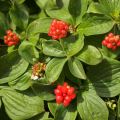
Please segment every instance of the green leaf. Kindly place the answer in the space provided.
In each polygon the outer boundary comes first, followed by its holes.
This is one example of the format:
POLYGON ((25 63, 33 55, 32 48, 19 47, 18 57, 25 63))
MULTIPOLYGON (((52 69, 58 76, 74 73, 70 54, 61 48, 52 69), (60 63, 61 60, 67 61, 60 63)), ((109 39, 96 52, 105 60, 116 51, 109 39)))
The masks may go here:
POLYGON ((95 89, 96 91, 99 95, 99 96, 104 97, 112 97, 117 96, 120 92, 120 76, 119 78, 120 74, 120 62, 116 60, 109 59, 105 59, 102 61, 103 62, 95 66, 90 66, 88 69, 88 77, 90 81, 89 85, 90 89, 95 89))
POLYGON ((22 60, 18 53, 18 51, 13 51, 15 52, 12 52, 1 57, 0 58, 0 84, 1 84, 14 80, 20 76, 25 72, 28 67, 29 64, 23 59, 22 60))
POLYGON ((82 79, 86 79, 86 75, 83 67, 80 61, 76 59, 69 59, 68 62, 68 66, 70 71, 72 75, 78 78, 82 79))
POLYGON ((120 97, 119 95, 118 106, 118 111, 117 116, 118 120, 120 119, 120 97))
POLYGON ((69 69, 68 65, 66 64, 64 68, 65 75, 68 80, 70 80, 76 84, 81 84, 81 80, 80 79, 75 77, 76 76, 73 76, 69 69))
POLYGON ((19 47, 18 51, 22 58, 23 58, 27 61, 32 64, 39 58, 39 53, 36 49, 34 45, 30 42, 26 41, 25 41, 21 43, 19 47))
POLYGON ((46 40, 48 41, 43 41, 42 44, 43 52, 45 55, 58 57, 62 57, 66 56, 65 51, 63 51, 63 49, 59 42, 58 41, 50 40, 46 40))
POLYGON ((30 42, 35 46, 39 40, 39 34, 35 34, 34 36, 29 36, 29 40, 28 41, 30 42))
POLYGON ((5 34, 5 32, 8 28, 8 26, 5 15, 1 12, 0 13, 0 38, 4 38, 3 37, 5 34))
POLYGON ((41 120, 48 119, 49 115, 49 112, 45 112, 41 113, 27 120, 41 120))
POLYGON ((35 0, 36 4, 40 7, 40 9, 44 10, 50 8, 50 9, 53 8, 57 7, 56 4, 56 0, 35 0))
POLYGON ((11 8, 9 12, 10 17, 13 23, 18 27, 22 29, 25 29, 27 27, 29 15, 27 10, 26 9, 26 8, 21 5, 14 4, 11 8))
POLYGON ((10 87, 11 87, 18 90, 23 90, 21 91, 28 89, 31 85, 32 84, 31 81, 31 73, 27 72, 21 76, 20 77, 16 79, 11 81, 8 83, 10 87))
POLYGON ((76 107, 75 106, 71 104, 70 106, 66 108, 62 106, 59 106, 56 111, 55 116, 55 120, 75 120, 77 115, 76 107))
POLYGON ((103 54, 104 55, 110 58, 115 59, 120 55, 120 48, 117 48, 114 52, 113 50, 106 47, 107 46, 102 46, 102 50, 101 51, 103 54))
POLYGON ((95 15, 87 14, 82 20, 82 21, 79 25, 77 29, 77 33, 83 33, 87 36, 101 34, 109 32, 113 27, 115 23, 115 22, 110 19, 111 18, 106 17, 103 15, 95 15))
POLYGON ((76 57, 77 59, 81 60, 81 61, 86 63, 87 64, 91 65, 95 65, 101 62, 102 60, 102 55, 99 50, 95 47, 94 46, 88 45, 89 46, 85 46, 82 50, 82 51, 79 52, 76 57))
POLYGON ((106 0, 107 1, 103 0, 99 0, 100 6, 99 8, 98 6, 99 11, 102 11, 100 12, 106 15, 111 16, 114 18, 119 18, 120 8, 119 10, 120 4, 120 0, 110 0, 112 1, 106 0))
POLYGON ((48 33, 49 27, 50 27, 51 19, 49 18, 38 18, 40 19, 35 20, 29 24, 28 28, 27 29, 27 33, 26 31, 27 35, 28 39, 29 37, 30 36, 34 36, 35 34, 44 33, 48 33))
POLYGON ((24 94, 19 93, 14 90, 13 90, 9 88, 5 89, 2 89, 0 92, 2 96, 2 100, 4 104, 5 108, 6 111, 9 117, 14 120, 22 120, 30 118, 38 114, 43 112, 44 110, 44 104, 40 97, 36 96, 33 96, 31 97, 24 94))
POLYGON ((18 4, 21 4, 25 2, 25 0, 16 0, 14 1, 18 4))
POLYGON ((51 83, 57 80, 61 73, 63 69, 65 62, 66 64, 67 59, 65 58, 53 58, 47 65, 45 73, 46 73, 46 76, 49 82, 51 83))
POLYGON ((2 102, 1 101, 1 97, 0 99, 0 107, 1 109, 2 102))
POLYGON ((100 9, 100 4, 97 2, 91 2, 91 3, 88 8, 87 13, 91 13, 104 14, 100 11, 99 7, 100 9))
POLYGON ((35 95, 39 96, 42 100, 50 101, 55 99, 55 96, 53 92, 54 91, 54 87, 49 85, 42 85, 38 83, 34 84, 32 86, 33 91, 37 94, 35 95))
POLYGON ((48 105, 48 107, 52 115, 55 117, 56 109, 57 111, 58 104, 57 104, 54 102, 49 102, 48 105))
POLYGON ((46 120, 55 120, 52 118, 46 118, 48 119, 43 119, 46 120))
POLYGON ((82 119, 83 120, 108 120, 108 110, 104 102, 100 97, 95 94, 94 93, 93 91, 89 92, 90 91, 85 91, 87 92, 80 93, 76 96, 78 96, 77 99, 77 109, 82 119))
POLYGON ((77 35, 75 36, 70 36, 62 40, 61 39, 61 43, 63 46, 64 50, 65 50, 68 57, 70 57, 76 54, 83 48, 84 44, 84 36, 82 35, 77 35))
POLYGON ((69 10, 71 14, 76 21, 76 25, 78 25, 80 22, 83 16, 87 11, 88 5, 89 1, 88 3, 89 0, 70 0, 69 5, 69 10))
POLYGON ((35 0, 36 4, 41 8, 45 8, 46 4, 47 6, 48 0, 35 0))
POLYGON ((67 9, 68 9, 70 1, 71 0, 60 0, 62 1, 57 1, 58 4, 62 4, 66 10, 67 9))
POLYGON ((62 9, 52 10, 54 9, 50 10, 52 9, 47 9, 46 11, 48 15, 52 18, 56 18, 57 19, 62 20, 71 24, 73 24, 74 23, 72 17, 69 13, 69 11, 64 8, 60 8, 62 9))

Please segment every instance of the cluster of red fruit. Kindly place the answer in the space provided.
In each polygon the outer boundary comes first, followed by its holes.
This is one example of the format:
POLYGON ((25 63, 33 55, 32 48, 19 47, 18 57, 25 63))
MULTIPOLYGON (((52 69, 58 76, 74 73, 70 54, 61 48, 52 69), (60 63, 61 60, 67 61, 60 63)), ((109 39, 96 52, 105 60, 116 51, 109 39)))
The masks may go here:
POLYGON ((120 47, 120 36, 118 35, 114 35, 113 33, 109 33, 102 42, 102 46, 103 45, 110 49, 115 50, 118 48, 116 47, 120 47))
POLYGON ((8 46, 17 45, 19 42, 19 38, 16 34, 11 31, 13 30, 7 30, 6 33, 7 35, 4 36, 4 43, 8 45, 8 46))
POLYGON ((66 22, 54 19, 51 24, 50 29, 48 33, 48 37, 49 36, 53 37, 51 38, 55 40, 66 37, 67 35, 68 29, 69 31, 69 26, 66 22))
POLYGON ((56 96, 56 101, 58 104, 62 104, 61 103, 66 107, 69 105, 72 100, 76 97, 75 88, 74 87, 70 87, 65 81, 63 85, 58 85, 56 89, 55 88, 54 92, 56 96))

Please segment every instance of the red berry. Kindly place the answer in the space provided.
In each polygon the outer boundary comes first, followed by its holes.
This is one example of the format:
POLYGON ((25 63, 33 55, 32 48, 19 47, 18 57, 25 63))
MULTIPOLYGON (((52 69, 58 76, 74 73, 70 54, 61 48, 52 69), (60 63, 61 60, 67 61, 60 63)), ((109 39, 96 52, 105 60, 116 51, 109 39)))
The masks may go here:
POLYGON ((62 95, 62 93, 59 89, 55 89, 54 92, 56 95, 62 95))
POLYGON ((73 99, 77 96, 76 95, 75 93, 71 95, 71 99, 73 99))
POLYGON ((72 95, 74 93, 75 89, 72 87, 71 86, 68 90, 67 94, 70 95, 72 95))
POLYGON ((4 43, 8 45, 8 46, 17 45, 19 41, 19 37, 14 33, 10 30, 7 30, 6 33, 7 35, 4 36, 4 43))
POLYGON ((69 96, 67 96, 63 99, 69 102, 71 102, 71 97, 69 96))
POLYGON ((117 46, 120 46, 120 40, 117 44, 117 46))
POLYGON ((63 102, 64 107, 66 107, 71 103, 69 101, 65 100, 63 102))
POLYGON ((66 82, 64 82, 63 86, 66 87, 68 86, 68 83, 66 82))
POLYGON ((107 46, 107 48, 112 48, 113 45, 110 43, 108 43, 107 46))
POLYGON ((11 30, 7 30, 6 33, 8 35, 13 32, 11 30))
POLYGON ((105 38, 106 41, 109 41, 109 37, 107 35, 105 38))
POLYGON ((115 41, 118 41, 120 38, 120 36, 118 35, 115 36, 115 41))
POLYGON ((60 85, 58 85, 57 88, 58 89, 61 91, 62 90, 62 86, 60 85))
POLYGON ((56 96, 56 102, 59 104, 63 102, 63 97, 61 96, 56 96))
POLYGON ((115 35, 113 33, 109 33, 108 36, 109 37, 113 37, 115 35))
POLYGON ((10 42, 12 41, 8 42, 8 46, 10 46, 14 45, 14 42, 10 42))
POLYGON ((102 45, 106 46, 108 43, 106 40, 103 40, 102 43, 102 45))
POLYGON ((66 97, 68 95, 65 93, 63 93, 63 97, 66 97))
POLYGON ((112 50, 116 50, 117 48, 117 46, 112 46, 112 50))
POLYGON ((67 93, 68 90, 66 86, 63 86, 62 88, 62 92, 65 93, 67 93))
POLYGON ((63 21, 58 20, 54 19, 51 24, 48 34, 48 36, 51 36, 53 40, 54 38, 56 40, 67 36, 67 32, 68 32, 69 25, 63 21))
POLYGON ((114 37, 110 37, 112 38, 109 38, 109 42, 114 42, 115 38, 114 37))
POLYGON ((55 88, 54 92, 56 96, 56 101, 59 105, 60 104, 62 103, 66 108, 70 103, 76 96, 75 92, 75 88, 73 87, 71 87, 67 84, 69 83, 64 82, 63 85, 58 85, 56 89, 55 88))

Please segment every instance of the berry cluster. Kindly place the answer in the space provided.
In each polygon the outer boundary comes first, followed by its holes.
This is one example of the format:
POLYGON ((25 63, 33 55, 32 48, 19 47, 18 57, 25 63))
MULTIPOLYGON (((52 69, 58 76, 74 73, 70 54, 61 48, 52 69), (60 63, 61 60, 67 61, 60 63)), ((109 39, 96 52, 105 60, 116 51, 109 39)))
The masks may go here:
POLYGON ((7 30, 6 33, 7 35, 4 36, 4 43, 8 45, 8 46, 17 45, 19 41, 19 37, 14 33, 10 30, 7 30))
POLYGON ((31 79, 35 80, 39 79, 39 78, 44 76, 44 73, 46 68, 46 64, 39 62, 35 64, 34 64, 32 68, 32 74, 31 79))
POLYGON ((54 19, 51 24, 50 29, 48 35, 49 36, 53 37, 51 38, 55 40, 66 37, 67 35, 68 29, 69 31, 69 26, 66 22, 54 19))
POLYGON ((56 101, 58 104, 62 104, 61 103, 66 107, 69 105, 72 100, 76 97, 75 88, 74 87, 70 87, 65 81, 63 85, 64 86, 58 85, 57 87, 54 91, 54 92, 56 96, 56 101))
POLYGON ((116 47, 120 47, 120 36, 118 35, 114 35, 113 33, 109 33, 108 36, 107 35, 103 41, 102 40, 102 45, 103 45, 110 49, 115 50, 118 48, 116 47))

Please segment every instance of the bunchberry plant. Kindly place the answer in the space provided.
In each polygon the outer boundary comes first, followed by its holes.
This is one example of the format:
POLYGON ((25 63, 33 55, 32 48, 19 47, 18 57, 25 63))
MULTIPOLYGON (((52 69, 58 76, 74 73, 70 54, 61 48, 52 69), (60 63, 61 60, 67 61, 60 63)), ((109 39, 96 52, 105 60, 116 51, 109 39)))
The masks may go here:
POLYGON ((0 0, 0 120, 119 120, 120 118, 120 0, 0 0))

